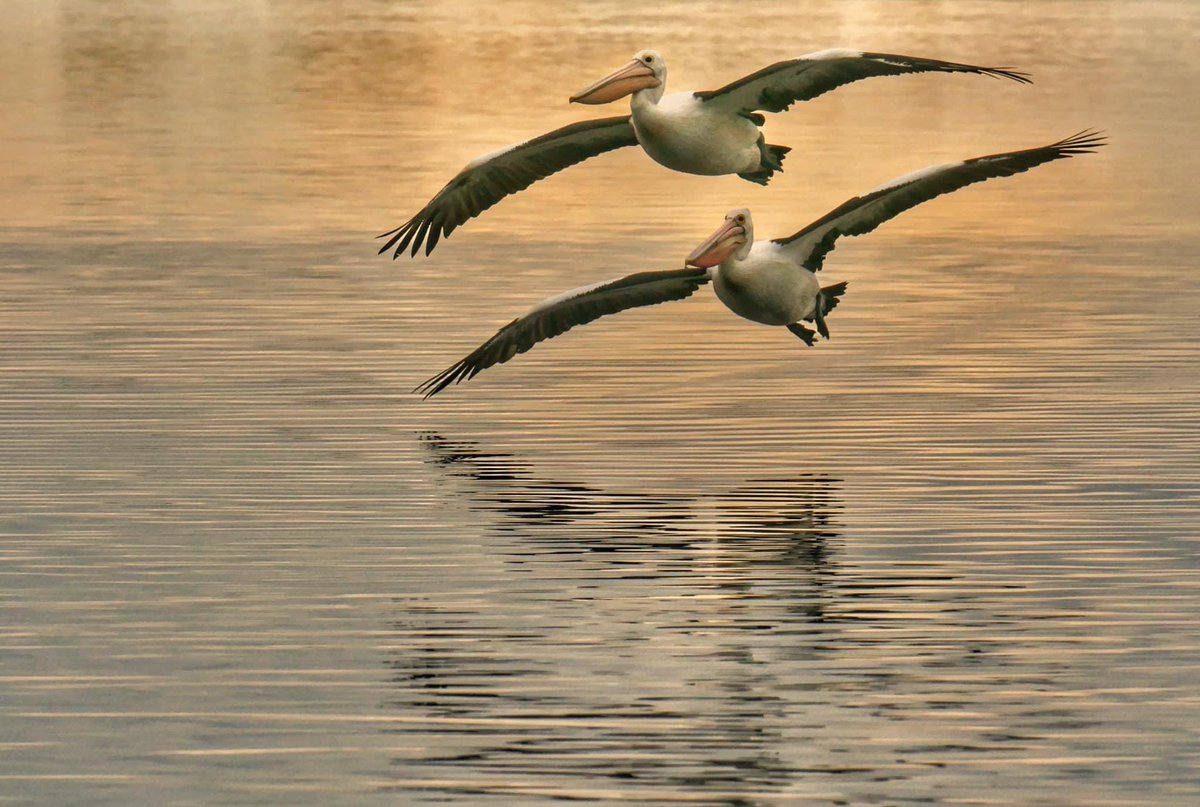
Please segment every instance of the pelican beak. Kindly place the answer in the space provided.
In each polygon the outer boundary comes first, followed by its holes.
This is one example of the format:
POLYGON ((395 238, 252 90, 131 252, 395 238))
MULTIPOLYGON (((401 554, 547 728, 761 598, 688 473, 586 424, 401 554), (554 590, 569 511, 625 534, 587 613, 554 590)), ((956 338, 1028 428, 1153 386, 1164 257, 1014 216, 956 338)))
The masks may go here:
POLYGON ((711 236, 694 250, 685 260, 685 264, 698 268, 708 268, 720 264, 730 256, 736 248, 745 242, 745 229, 733 219, 729 219, 711 236))
POLYGON ((660 86, 661 81, 655 77, 653 71, 640 61, 635 59, 616 71, 586 88, 569 99, 571 103, 595 105, 608 103, 642 89, 660 86))

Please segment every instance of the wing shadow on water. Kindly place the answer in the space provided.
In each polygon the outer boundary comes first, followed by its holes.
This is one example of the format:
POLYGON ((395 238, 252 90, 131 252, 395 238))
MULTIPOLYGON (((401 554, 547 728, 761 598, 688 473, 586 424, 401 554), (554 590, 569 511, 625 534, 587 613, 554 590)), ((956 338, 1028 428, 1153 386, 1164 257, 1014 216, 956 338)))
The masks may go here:
POLYGON ((803 773, 779 754, 786 734, 798 731, 787 711, 796 704, 780 693, 803 682, 780 680, 781 666, 826 652, 831 636, 842 628, 826 614, 837 564, 838 480, 816 475, 753 480, 722 492, 622 492, 541 478, 521 459, 434 434, 421 435, 426 461, 459 485, 471 509, 481 514, 489 546, 502 560, 499 573, 477 577, 457 593, 401 598, 389 661, 397 693, 389 708, 428 721, 420 729, 407 722, 396 730, 428 751, 419 759, 397 760, 404 772, 390 789, 510 797, 517 795, 604 801, 700 794, 723 804, 754 804, 752 794, 778 792, 803 773))

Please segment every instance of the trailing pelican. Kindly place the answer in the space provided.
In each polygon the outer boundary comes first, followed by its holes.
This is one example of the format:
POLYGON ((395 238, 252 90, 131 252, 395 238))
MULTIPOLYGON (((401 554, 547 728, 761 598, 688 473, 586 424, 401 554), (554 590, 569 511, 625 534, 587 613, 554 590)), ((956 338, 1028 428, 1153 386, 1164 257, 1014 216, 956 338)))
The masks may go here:
POLYGON ((1102 133, 1087 131, 1043 147, 990 155, 926 168, 891 181, 868 193, 854 197, 789 237, 756 243, 749 209, 732 210, 718 230, 688 256, 682 269, 649 271, 579 288, 541 302, 523 316, 507 324, 481 346, 413 390, 428 397, 473 376, 571 328, 623 310, 686 298, 711 280, 719 299, 735 314, 758 323, 786 327, 811 347, 817 334, 830 338, 825 319, 846 289, 845 281, 821 288, 815 276, 839 237, 865 234, 904 211, 936 197, 991 178, 1010 176, 1047 162, 1094 151, 1106 142, 1102 133), (815 324, 815 332, 803 323, 815 324))
POLYGON ((562 169, 620 147, 639 145, 658 163, 681 172, 704 175, 734 174, 764 186, 775 171, 780 171, 788 146, 768 145, 759 129, 766 119, 758 111, 783 112, 794 102, 808 100, 846 84, 869 77, 924 72, 971 73, 1029 83, 1027 75, 1004 68, 992 68, 906 56, 836 49, 817 52, 769 66, 714 91, 675 93, 664 97, 667 68, 662 55, 652 49, 638 52, 631 62, 570 98, 572 103, 603 104, 631 94, 632 114, 579 122, 474 160, 453 177, 422 210, 401 226, 379 237, 388 239, 379 252, 393 251, 396 258, 407 248, 414 257, 423 245, 428 256, 441 238, 503 199, 562 169))

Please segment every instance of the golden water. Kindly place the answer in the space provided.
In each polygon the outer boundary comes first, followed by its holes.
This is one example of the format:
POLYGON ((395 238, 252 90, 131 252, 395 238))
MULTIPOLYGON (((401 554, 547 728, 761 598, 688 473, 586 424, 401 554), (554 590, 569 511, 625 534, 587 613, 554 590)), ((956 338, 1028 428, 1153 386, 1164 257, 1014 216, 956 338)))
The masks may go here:
POLYGON ((1200 544, 1200 303, 1195 81, 1200 63, 1200 7, 1188 2, 488 3, 5 0, 0 18, 0 597, 0 804, 538 804, 542 803, 1184 805, 1200 802, 1200 544), (667 172, 634 150, 599 157, 503 202, 418 261, 378 258, 373 237, 410 216, 469 158, 601 111, 567 106, 566 97, 647 46, 668 56, 670 89, 712 88, 774 60, 836 45, 1027 69, 1033 87, 969 76, 920 76, 862 82, 770 119, 769 140, 795 148, 772 187, 667 172), (825 274, 852 285, 818 348, 731 316, 706 288, 688 301, 621 314, 575 330, 426 403, 407 392, 545 295, 633 271, 674 267, 735 205, 752 208, 760 236, 786 235, 852 195, 927 164, 1050 142, 1087 127, 1105 128, 1113 141, 1104 151, 940 198, 831 253, 825 274))

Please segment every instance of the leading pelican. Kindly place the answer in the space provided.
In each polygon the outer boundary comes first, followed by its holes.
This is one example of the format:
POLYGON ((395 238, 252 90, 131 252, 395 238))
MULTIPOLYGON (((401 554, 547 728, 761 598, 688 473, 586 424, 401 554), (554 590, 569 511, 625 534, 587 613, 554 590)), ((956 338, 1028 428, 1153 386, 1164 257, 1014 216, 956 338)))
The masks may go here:
POLYGON ((755 242, 750 210, 731 210, 720 227, 687 257, 684 268, 665 271, 648 271, 576 289, 541 302, 523 316, 507 324, 481 346, 413 390, 428 397, 473 376, 571 328, 623 310, 686 298, 712 280, 718 298, 735 314, 755 322, 785 327, 811 347, 817 335, 830 338, 826 318, 846 289, 846 282, 821 287, 815 276, 839 237, 865 234, 904 211, 936 197, 991 178, 1011 176, 1047 162, 1092 152, 1106 143, 1101 133, 1086 131, 1047 146, 985 156, 927 168, 890 181, 868 193, 854 197, 787 238, 755 242))
POLYGON ((733 174, 764 186, 775 171, 780 171, 788 147, 766 144, 759 127, 766 122, 760 111, 782 112, 795 102, 812 99, 840 86, 868 77, 926 72, 971 73, 1029 83, 1027 75, 1004 68, 992 68, 907 56, 836 49, 817 52, 766 67, 714 91, 664 94, 667 75, 665 59, 656 50, 641 50, 629 63, 570 98, 572 103, 603 104, 631 95, 631 114, 576 123, 472 161, 445 185, 425 207, 399 227, 379 237, 388 238, 379 254, 393 250, 394 259, 408 248, 414 257, 424 244, 426 256, 455 229, 501 200, 556 172, 587 159, 621 147, 640 145, 653 160, 675 171, 703 175, 733 174))

